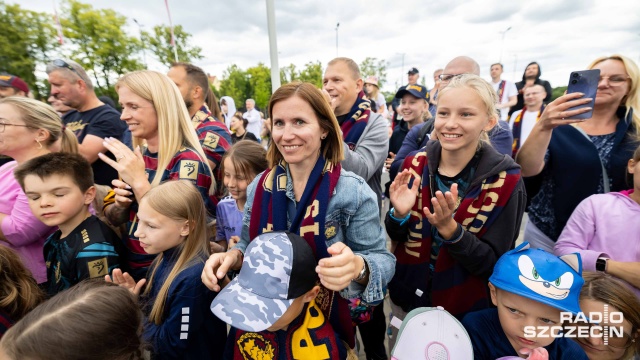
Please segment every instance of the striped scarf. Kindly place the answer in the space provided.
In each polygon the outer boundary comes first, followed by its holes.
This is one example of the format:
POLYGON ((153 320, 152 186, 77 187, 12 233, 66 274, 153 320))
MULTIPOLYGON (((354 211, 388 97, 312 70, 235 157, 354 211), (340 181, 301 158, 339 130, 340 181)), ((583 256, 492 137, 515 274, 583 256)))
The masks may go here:
POLYGON ((350 150, 354 150, 369 120, 371 112, 370 110, 371 104, 369 100, 364 99, 365 94, 361 90, 355 103, 348 114, 346 120, 342 123, 341 128, 343 135, 343 140, 348 146, 350 150))
MULTIPOLYGON (((287 189, 287 164, 283 159, 277 166, 264 172, 257 186, 253 203, 249 230, 249 234, 251 239, 265 232, 286 230, 298 234, 305 239, 313 251, 317 260, 331 256, 327 250, 325 230, 325 221, 328 204, 339 179, 341 168, 340 164, 333 165, 329 163, 320 155, 311 173, 301 198, 296 208, 296 213, 289 226, 287 226, 288 214, 287 208, 288 200, 286 195, 287 189)), ((338 292, 329 290, 321 285, 321 290, 317 297, 316 302, 341 338, 346 340, 351 348, 355 347, 354 333, 348 301, 340 296, 338 292)))
MULTIPOLYGON (((522 121, 523 115, 527 110, 526 105, 516 117, 513 124, 512 130, 513 136, 512 153, 512 157, 515 159, 517 153, 521 145, 520 141, 521 137, 522 125, 522 121)), ((539 120, 540 116, 544 110, 545 106, 543 104, 536 117, 536 122, 539 120)))
MULTIPOLYGON (((422 210, 425 206, 432 210, 431 199, 437 189, 434 176, 429 172, 427 153, 423 150, 407 157, 403 164, 403 169, 407 168, 414 174, 422 177, 417 201, 412 209, 409 221, 409 233, 408 240, 399 244, 394 253, 397 259, 395 276, 389 286, 391 299, 407 311, 424 306, 442 306, 459 319, 466 313, 488 307, 490 303, 488 297, 487 280, 470 273, 450 255, 446 243, 441 247, 435 261, 435 269, 430 272, 431 250, 436 240, 432 236, 432 226, 424 215, 422 210)), ((480 238, 494 222, 508 201, 520 178, 519 168, 499 172, 483 180, 481 184, 470 187, 458 207, 454 215, 455 220, 465 230, 480 238)))

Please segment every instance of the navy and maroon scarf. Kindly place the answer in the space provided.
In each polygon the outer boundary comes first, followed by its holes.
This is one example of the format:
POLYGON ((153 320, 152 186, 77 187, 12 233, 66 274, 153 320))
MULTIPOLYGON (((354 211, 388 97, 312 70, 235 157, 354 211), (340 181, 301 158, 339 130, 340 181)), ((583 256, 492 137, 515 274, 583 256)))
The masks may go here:
MULTIPOLYGON (((313 251, 317 261, 330 256, 327 250, 325 230, 325 221, 328 204, 339 179, 341 168, 340 164, 333 165, 329 163, 320 155, 311 173, 302 196, 296 209, 296 213, 290 227, 287 226, 288 213, 287 208, 288 199, 286 195, 287 187, 287 163, 283 160, 273 168, 265 171, 259 181, 252 206, 252 211, 249 230, 250 240, 265 232, 286 230, 298 234, 305 239, 313 251)), ((317 297, 316 302, 341 338, 346 340, 351 348, 355 347, 354 333, 348 301, 340 296, 338 292, 329 290, 321 285, 321 290, 317 297)))
POLYGON ((276 332, 265 331, 259 332, 249 332, 236 329, 229 334, 233 337, 233 360, 258 359, 288 360, 299 359, 340 359, 345 358, 346 350, 331 326, 314 300, 306 304, 300 315, 289 324, 284 339, 280 338, 276 332))
MULTIPOLYGON (((515 160, 516 155, 518 151, 521 146, 521 140, 520 142, 521 137, 522 123, 523 117, 528 108, 525 105, 521 111, 514 120, 512 128, 513 137, 512 152, 512 156, 515 160)), ((539 120, 541 115, 545 108, 544 103, 538 113, 536 118, 536 122, 539 120)))
MULTIPOLYGON (((471 274, 449 254, 447 245, 443 244, 435 261, 435 270, 430 275, 429 264, 431 260, 432 242, 436 241, 432 236, 432 226, 423 214, 423 207, 433 209, 431 199, 437 190, 434 177, 429 171, 427 154, 425 150, 406 157, 402 169, 408 168, 415 175, 422 176, 418 198, 412 210, 409 225, 408 238, 406 242, 399 243, 394 253, 397 259, 396 274, 392 282, 400 285, 390 286, 390 294, 395 303, 404 302, 405 307, 415 308, 421 306, 442 306, 454 316, 460 317, 468 312, 485 308, 489 306, 487 279, 471 274), (419 301, 411 301, 416 298, 415 291, 418 286, 431 290, 429 294, 423 294, 419 301), (393 287, 399 290, 398 301, 394 300, 393 287)), ((481 184, 470 187, 455 212, 454 218, 465 230, 480 238, 492 226, 510 198, 520 179, 519 169, 516 168, 502 171, 483 180, 481 184)))
POLYGON ((349 112, 345 121, 342 123, 341 128, 343 135, 343 140, 348 146, 350 150, 354 150, 369 120, 371 114, 370 107, 371 109, 371 104, 369 100, 364 99, 365 94, 361 90, 356 101, 349 112))

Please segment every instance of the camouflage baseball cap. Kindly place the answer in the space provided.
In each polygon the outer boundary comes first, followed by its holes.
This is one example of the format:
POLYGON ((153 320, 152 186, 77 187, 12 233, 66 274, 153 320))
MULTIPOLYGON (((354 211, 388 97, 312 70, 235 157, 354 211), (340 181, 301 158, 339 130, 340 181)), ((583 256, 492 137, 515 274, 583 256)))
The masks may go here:
POLYGON ((259 235, 250 243, 246 249, 242 267, 238 276, 229 283, 216 297, 211 305, 212 312, 219 318, 230 325, 245 331, 258 332, 265 330, 273 325, 286 311, 291 305, 295 299, 303 295, 314 287, 318 278, 316 271, 317 262, 312 250, 304 239, 295 234, 287 232, 271 232, 259 235))

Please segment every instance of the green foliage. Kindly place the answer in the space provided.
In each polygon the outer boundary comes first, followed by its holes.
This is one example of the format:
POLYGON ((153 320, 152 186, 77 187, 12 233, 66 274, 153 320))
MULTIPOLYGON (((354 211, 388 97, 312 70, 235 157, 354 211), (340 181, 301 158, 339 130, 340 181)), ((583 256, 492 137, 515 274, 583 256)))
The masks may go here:
POLYGON ((247 69, 246 73, 249 79, 249 97, 254 99, 258 108, 262 110, 267 107, 271 94, 272 86, 270 68, 265 66, 263 63, 258 63, 258 65, 247 69))
POLYGON ((320 60, 315 62, 308 62, 302 70, 298 71, 295 65, 291 64, 287 66, 280 69, 281 84, 285 84, 294 81, 299 81, 308 82, 313 84, 319 88, 323 87, 322 86, 323 70, 320 60))
POLYGON ((250 87, 249 80, 245 72, 236 65, 234 64, 226 69, 223 75, 223 79, 220 85, 220 96, 229 96, 234 99, 237 108, 242 108, 247 98, 250 98, 250 87))
POLYGON ((43 83, 38 83, 35 74, 36 65, 48 61, 50 54, 58 45, 55 39, 55 29, 51 24, 51 15, 23 9, 18 5, 6 5, 4 1, 0 1, 0 28, 2 28, 2 36, 0 36, 0 71, 18 76, 28 83, 36 98, 46 97, 47 90, 43 83))
MULTIPOLYGON (((142 32, 142 37, 145 47, 151 51, 159 61, 168 67, 170 67, 172 63, 176 61, 174 53, 174 49, 171 43, 171 27, 163 25, 158 25, 153 28, 152 35, 145 31, 142 32)), ((174 28, 174 38, 177 48, 178 61, 190 63, 203 57, 201 48, 196 46, 188 46, 188 40, 192 35, 184 31, 182 25, 176 25, 174 28)))
POLYGON ((71 48, 70 57, 82 65, 93 78, 97 94, 105 94, 116 98, 113 86, 118 77, 130 71, 142 69, 143 65, 132 55, 138 53, 142 48, 141 43, 137 38, 130 36, 122 30, 128 19, 110 9, 95 9, 90 5, 81 3, 76 0, 67 0, 64 4, 62 12, 62 23, 64 36, 72 44, 71 48))
POLYGON ((299 80, 302 81, 311 83, 315 85, 319 88, 322 88, 323 78, 323 70, 320 61, 314 62, 309 62, 305 64, 305 68, 299 73, 299 80))
POLYGON ((552 101, 559 97, 563 95, 567 89, 567 86, 561 86, 552 89, 552 96, 551 101, 552 101))
POLYGON ((386 73, 388 62, 384 60, 379 60, 376 58, 368 57, 363 60, 363 62, 359 65, 362 78, 365 79, 369 76, 378 76, 379 87, 382 88, 386 82, 387 72, 386 73))

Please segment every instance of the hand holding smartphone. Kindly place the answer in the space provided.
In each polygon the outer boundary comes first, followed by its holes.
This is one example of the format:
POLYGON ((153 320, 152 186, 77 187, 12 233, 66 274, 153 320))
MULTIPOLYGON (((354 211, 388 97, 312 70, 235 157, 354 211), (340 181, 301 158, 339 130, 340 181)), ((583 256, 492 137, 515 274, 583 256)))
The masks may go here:
POLYGON ((578 110, 578 109, 590 107, 591 111, 569 117, 566 119, 590 119, 593 115, 593 111, 600 75, 600 69, 590 69, 592 70, 573 71, 570 75, 567 91, 567 94, 579 92, 584 94, 583 98, 591 98, 592 100, 588 103, 580 105, 567 109, 568 110, 578 110))

